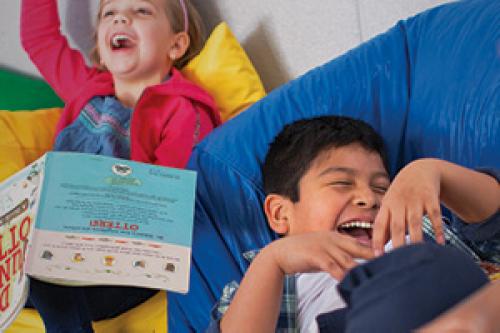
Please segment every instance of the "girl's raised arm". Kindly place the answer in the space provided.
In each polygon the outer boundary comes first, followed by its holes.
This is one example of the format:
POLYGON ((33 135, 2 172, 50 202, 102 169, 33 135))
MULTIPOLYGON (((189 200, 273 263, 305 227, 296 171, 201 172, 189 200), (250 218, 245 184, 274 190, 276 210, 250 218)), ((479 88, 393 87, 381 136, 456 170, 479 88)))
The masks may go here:
POLYGON ((67 39, 60 33, 60 23, 56 0, 23 0, 21 12, 21 43, 32 61, 45 79, 62 99, 66 101, 77 93, 84 83, 97 71, 88 67, 83 57, 79 51, 70 48, 67 39))

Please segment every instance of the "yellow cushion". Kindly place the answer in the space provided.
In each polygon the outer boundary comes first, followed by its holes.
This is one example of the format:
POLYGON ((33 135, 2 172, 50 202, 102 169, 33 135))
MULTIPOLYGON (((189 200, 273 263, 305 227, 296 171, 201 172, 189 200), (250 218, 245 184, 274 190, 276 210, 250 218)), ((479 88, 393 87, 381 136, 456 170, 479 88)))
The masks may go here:
POLYGON ((62 111, 59 107, 50 109, 42 109, 35 111, 18 111, 14 112, 4 111, 0 111, 0 181, 4 179, 33 161, 42 155, 48 150, 51 149, 56 123, 62 111))
MULTIPOLYGON (((155 332, 162 333, 167 332, 166 292, 158 292, 155 296, 142 304, 126 312, 115 318, 100 321, 93 324, 94 331, 97 333, 143 333, 155 332)), ((33 309, 23 309, 15 321, 4 333, 41 333, 45 332, 43 323, 37 311, 33 309)))
POLYGON ((41 333, 45 332, 43 322, 37 311, 33 309, 23 309, 12 324, 5 330, 5 333, 41 333))
POLYGON ((104 320, 94 323, 93 327, 96 333, 143 333, 155 332, 162 333, 167 332, 167 301, 166 292, 160 290, 156 295, 140 305, 126 312, 115 318, 104 320))
POLYGON ((225 22, 221 22, 212 32, 200 54, 189 62, 182 71, 185 76, 205 89, 213 96, 221 113, 222 120, 225 121, 233 117, 255 102, 265 96, 265 90, 260 79, 254 67, 242 47, 234 36, 225 22))
MULTIPOLYGON (((229 119, 244 110, 253 103, 265 96, 265 91, 258 75, 246 54, 225 23, 221 23, 213 31, 200 54, 188 63, 183 70, 185 76, 205 89, 213 96, 221 112, 221 116, 224 121, 229 119)), ((52 147, 56 122, 62 111, 60 108, 53 108, 30 111, 0 111, 0 181, 1 181, 42 155, 52 147)), ((160 293, 143 304, 113 319, 100 321, 94 324, 94 328, 97 333, 124 333, 157 332, 162 333, 167 331, 166 297, 164 291, 160 293)), ((7 329, 5 333, 33 333, 44 332, 43 324, 37 312, 30 309, 24 309, 13 324, 7 329)))

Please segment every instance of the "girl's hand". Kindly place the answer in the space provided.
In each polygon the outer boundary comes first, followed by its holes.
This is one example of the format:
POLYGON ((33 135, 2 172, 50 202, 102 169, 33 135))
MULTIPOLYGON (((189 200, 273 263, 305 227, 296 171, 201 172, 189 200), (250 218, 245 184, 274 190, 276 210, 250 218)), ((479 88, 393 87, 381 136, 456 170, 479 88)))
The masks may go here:
POLYGON ((372 249, 359 243, 353 238, 349 236, 341 234, 335 231, 323 231, 285 237, 270 244, 263 251, 273 258, 276 264, 284 274, 289 274, 305 272, 323 271, 329 273, 335 278, 339 280, 344 276, 347 271, 358 264, 352 258, 357 258, 370 259, 374 257, 372 249))
POLYGON ((433 225, 437 242, 444 245, 444 240, 441 216, 440 199, 440 188, 441 174, 435 163, 439 161, 428 159, 421 159, 409 164, 399 172, 383 198, 380 210, 375 220, 372 239, 372 246, 378 256, 383 252, 385 243, 391 238, 394 248, 405 245, 405 235, 408 230, 412 244, 423 240, 422 217, 426 213, 433 225))

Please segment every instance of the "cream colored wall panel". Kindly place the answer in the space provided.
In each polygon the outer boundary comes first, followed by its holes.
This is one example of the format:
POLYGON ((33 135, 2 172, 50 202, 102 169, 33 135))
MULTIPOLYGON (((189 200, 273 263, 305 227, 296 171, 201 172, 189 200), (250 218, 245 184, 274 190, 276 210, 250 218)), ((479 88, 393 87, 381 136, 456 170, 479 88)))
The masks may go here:
MULTIPOLYGON (((33 66, 28 57, 22 48, 19 35, 20 13, 21 0, 3 0, 0 15, 0 66, 14 69, 35 76, 39 76, 37 69, 33 66)), ((92 35, 93 31, 93 23, 95 19, 97 8, 97 0, 58 0, 62 27, 62 30, 66 32, 71 45, 82 50, 86 53, 93 47, 92 35)))
POLYGON ((19 0, 4 0, 2 4, 2 9, 0 12, 0 67, 6 67, 18 70, 19 71, 34 75, 39 75, 35 67, 30 61, 28 57, 22 50, 19 38, 19 24, 20 2, 19 0))
POLYGON ((401 19, 407 18, 430 8, 449 2, 451 0, 358 0, 361 26, 361 39, 365 41, 380 33, 384 32, 395 24, 401 19))
POLYGON ((357 8, 355 0, 310 0, 306 1, 298 0, 198 0, 197 4, 204 14, 210 27, 222 20, 227 21, 229 25, 246 50, 261 76, 267 89, 269 90, 302 74, 308 70, 337 56, 361 42, 357 8))

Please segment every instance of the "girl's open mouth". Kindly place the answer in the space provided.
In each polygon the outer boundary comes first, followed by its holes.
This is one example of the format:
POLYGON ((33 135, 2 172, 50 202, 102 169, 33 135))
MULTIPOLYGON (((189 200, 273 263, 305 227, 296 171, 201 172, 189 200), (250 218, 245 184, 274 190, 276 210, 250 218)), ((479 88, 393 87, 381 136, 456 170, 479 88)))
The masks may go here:
POLYGON ((134 46, 134 42, 132 41, 130 37, 124 34, 117 34, 113 35, 110 41, 110 46, 112 50, 119 50, 132 48, 134 46))

